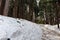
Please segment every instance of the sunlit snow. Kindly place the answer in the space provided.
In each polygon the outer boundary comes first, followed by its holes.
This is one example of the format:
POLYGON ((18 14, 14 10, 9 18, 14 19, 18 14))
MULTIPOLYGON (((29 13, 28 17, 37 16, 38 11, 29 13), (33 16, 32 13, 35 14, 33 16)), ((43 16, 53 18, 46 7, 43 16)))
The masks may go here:
POLYGON ((0 14, 0 40, 8 40, 6 39, 10 38, 10 40, 41 40, 42 36, 42 31, 40 27, 39 29, 39 25, 36 24, 23 19, 19 19, 21 20, 17 19, 4 16, 1 16, 0 14))

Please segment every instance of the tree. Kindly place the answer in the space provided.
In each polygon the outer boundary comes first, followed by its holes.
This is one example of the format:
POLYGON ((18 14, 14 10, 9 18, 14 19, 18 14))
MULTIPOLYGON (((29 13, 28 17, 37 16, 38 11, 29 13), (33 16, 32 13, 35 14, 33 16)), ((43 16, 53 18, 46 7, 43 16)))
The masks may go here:
POLYGON ((38 17, 39 9, 39 5, 38 7, 37 2, 38 1, 34 0, 33 7, 35 15, 35 18, 38 17))
POLYGON ((3 15, 3 13, 5 5, 6 0, 1 0, 0 9, 0 14, 3 15))
POLYGON ((8 16, 13 17, 13 12, 14 4, 14 0, 10 0, 10 3, 8 12, 8 16))
POLYGON ((18 0, 15 0, 14 2, 13 13, 13 17, 16 17, 17 19, 18 10, 19 12, 18 7, 18 0))
POLYGON ((6 0, 6 1, 4 9, 3 15, 7 16, 8 15, 9 7, 9 1, 11 0, 6 0))

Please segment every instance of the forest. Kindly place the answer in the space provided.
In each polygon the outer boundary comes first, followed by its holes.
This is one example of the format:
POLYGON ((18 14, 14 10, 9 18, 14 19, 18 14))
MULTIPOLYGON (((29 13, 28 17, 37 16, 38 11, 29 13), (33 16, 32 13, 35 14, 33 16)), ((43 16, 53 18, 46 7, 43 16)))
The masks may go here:
POLYGON ((0 0, 0 40, 60 40, 60 0, 0 0))
POLYGON ((60 0, 0 0, 0 14, 3 15, 16 18, 20 18, 28 20, 36 23, 43 24, 49 24, 53 25, 58 24, 59 27, 59 25, 60 21, 59 23, 60 17, 60 0))

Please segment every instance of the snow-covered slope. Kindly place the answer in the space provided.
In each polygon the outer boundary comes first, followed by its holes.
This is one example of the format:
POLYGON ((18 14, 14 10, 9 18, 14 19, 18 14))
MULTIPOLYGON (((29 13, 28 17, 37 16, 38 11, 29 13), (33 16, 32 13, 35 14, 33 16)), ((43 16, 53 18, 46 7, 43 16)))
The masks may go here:
POLYGON ((21 20, 17 19, 4 16, 1 16, 0 14, 0 40, 8 40, 6 39, 10 38, 10 40, 41 40, 42 36, 42 32, 41 28, 38 28, 40 27, 36 24, 23 19, 19 19, 21 20))
POLYGON ((60 40, 60 28, 58 29, 57 25, 53 25, 43 24, 39 24, 43 31, 43 33, 42 40, 60 40))

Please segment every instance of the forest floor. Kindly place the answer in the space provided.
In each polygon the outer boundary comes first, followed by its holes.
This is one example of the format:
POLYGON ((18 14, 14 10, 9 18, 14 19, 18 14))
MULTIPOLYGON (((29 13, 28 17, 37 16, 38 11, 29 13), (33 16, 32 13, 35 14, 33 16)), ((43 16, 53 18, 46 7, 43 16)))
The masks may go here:
POLYGON ((57 28, 57 25, 52 25, 54 26, 48 25, 42 25, 44 24, 40 25, 40 28, 41 26, 43 31, 42 40, 60 40, 60 29, 57 28))

